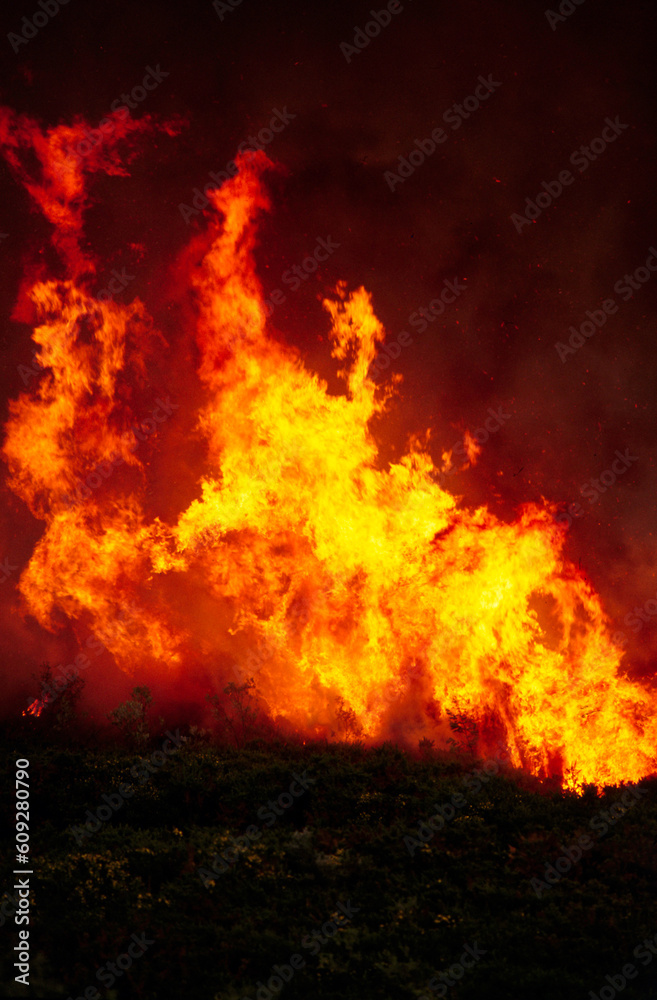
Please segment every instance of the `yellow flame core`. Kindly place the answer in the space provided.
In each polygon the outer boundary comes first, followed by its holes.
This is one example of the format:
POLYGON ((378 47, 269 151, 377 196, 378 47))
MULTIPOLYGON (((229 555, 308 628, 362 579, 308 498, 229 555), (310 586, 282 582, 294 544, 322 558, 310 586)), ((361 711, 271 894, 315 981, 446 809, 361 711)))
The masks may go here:
MULTIPOLYGON (((126 439, 125 396, 119 390, 129 372, 143 372, 143 342, 158 337, 141 303, 93 305, 75 282, 41 283, 32 292, 43 319, 34 336, 48 369, 35 393, 13 403, 4 448, 13 488, 47 524, 19 586, 29 608, 46 627, 55 628, 58 615, 87 622, 125 670, 148 661, 183 670, 190 649, 206 654, 259 648, 257 690, 273 714, 310 733, 331 725, 346 706, 369 740, 397 732, 411 738, 447 732, 445 712, 465 713, 485 725, 491 718, 508 743, 515 763, 545 774, 559 762, 566 784, 635 781, 655 771, 657 738, 654 695, 619 674, 621 653, 613 644, 600 599, 562 553, 563 537, 549 508, 528 504, 510 525, 484 508, 465 510, 437 483, 438 469, 417 438, 398 462, 384 467, 369 423, 389 408, 394 389, 377 389, 367 374, 384 332, 364 288, 349 293, 344 282, 324 305, 331 321, 332 355, 341 365, 344 395, 331 395, 325 383, 305 368, 297 352, 268 336, 264 300, 253 262, 256 212, 269 207, 258 175, 269 162, 260 154, 212 197, 218 218, 214 240, 192 278, 198 309, 199 376, 207 394, 197 425, 207 444, 207 462, 197 482, 196 499, 169 525, 144 514, 143 481, 147 472, 126 439), (87 470, 119 455, 125 465, 110 494, 102 488, 72 509, 61 500, 87 470), (217 612, 212 626, 184 614, 199 589, 217 612), (117 619, 117 605, 133 598, 128 619, 117 619), (91 328, 80 338, 82 312, 91 328)), ((468 436, 468 459, 474 462, 480 449, 468 436)))

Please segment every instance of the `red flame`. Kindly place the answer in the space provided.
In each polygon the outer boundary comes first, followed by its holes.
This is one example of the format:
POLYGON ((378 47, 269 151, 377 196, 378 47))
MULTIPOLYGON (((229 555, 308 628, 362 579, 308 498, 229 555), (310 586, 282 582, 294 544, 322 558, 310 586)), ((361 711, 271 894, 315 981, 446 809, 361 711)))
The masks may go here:
POLYGON ((24 716, 28 715, 32 715, 36 717, 40 716, 47 702, 40 699, 35 699, 22 714, 24 716))
MULTIPOLYGON (((364 738, 448 736, 447 713, 463 713, 478 722, 481 751, 503 737, 515 762, 539 774, 559 770, 567 783, 635 781, 656 770, 657 723, 654 694, 623 676, 604 608, 584 576, 563 554, 564 536, 549 505, 526 504, 514 523, 504 523, 485 507, 470 511, 437 483, 452 454, 437 468, 428 450, 428 436, 414 438, 399 461, 384 465, 370 423, 389 412, 399 379, 379 389, 367 375, 384 333, 367 292, 341 283, 323 304, 331 322, 330 340, 345 392, 334 396, 293 350, 273 337, 253 259, 256 215, 270 206, 260 176, 271 164, 263 153, 237 159, 239 173, 212 196, 207 234, 196 239, 177 267, 193 294, 193 316, 180 335, 197 344, 199 391, 204 394, 193 434, 206 450, 198 462, 180 456, 167 433, 186 405, 158 398, 145 407, 148 354, 167 346, 142 303, 97 302, 88 290, 95 264, 82 246, 82 216, 88 201, 83 172, 125 173, 118 157, 118 139, 153 128, 149 122, 126 122, 111 144, 80 168, 65 152, 78 125, 40 132, 34 124, 2 112, 0 134, 8 160, 54 228, 53 240, 68 276, 34 281, 28 294, 38 317, 33 336, 44 372, 35 388, 12 403, 3 452, 10 471, 10 486, 46 526, 19 583, 27 608, 45 628, 55 630, 64 618, 91 629, 126 672, 152 667, 180 681, 199 662, 222 685, 231 667, 256 676, 258 693, 271 716, 311 736, 339 728, 346 718, 364 738), (158 512, 151 491, 161 459, 177 489, 178 509, 172 517, 158 512), (33 148, 42 167, 37 180, 25 173, 23 152, 33 148)), ((467 461, 474 465, 480 448, 466 433, 467 461)))

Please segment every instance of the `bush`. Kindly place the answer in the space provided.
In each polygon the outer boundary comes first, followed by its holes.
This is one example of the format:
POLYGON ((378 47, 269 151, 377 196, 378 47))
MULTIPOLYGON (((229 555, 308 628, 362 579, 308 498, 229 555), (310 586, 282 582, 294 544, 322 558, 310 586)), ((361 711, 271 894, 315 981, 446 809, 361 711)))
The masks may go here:
POLYGON ((150 731, 148 717, 148 707, 152 702, 152 697, 148 686, 137 686, 131 691, 132 699, 115 708, 108 716, 113 725, 117 727, 125 744, 136 750, 143 750, 150 742, 150 731))

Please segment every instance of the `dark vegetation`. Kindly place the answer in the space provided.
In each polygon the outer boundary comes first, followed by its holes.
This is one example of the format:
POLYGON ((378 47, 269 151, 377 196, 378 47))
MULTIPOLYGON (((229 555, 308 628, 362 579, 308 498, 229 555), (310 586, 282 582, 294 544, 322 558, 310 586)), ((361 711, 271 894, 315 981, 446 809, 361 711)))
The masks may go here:
MULTIPOLYGON (((454 721, 452 750, 439 752, 426 740, 415 755, 389 744, 369 749, 353 738, 343 742, 306 745, 268 733, 262 740, 251 685, 231 686, 212 700, 214 731, 181 728, 177 752, 156 756, 167 737, 159 720, 152 718, 149 689, 136 687, 130 700, 110 714, 115 740, 98 745, 76 713, 80 689, 73 684, 37 719, 26 717, 6 727, 2 739, 3 843, 0 893, 14 885, 13 787, 16 758, 30 759, 30 848, 34 871, 30 931, 32 950, 31 997, 77 998, 93 983, 103 998, 262 1000, 279 995, 285 1000, 411 1000, 422 996, 522 1000, 586 999, 630 962, 639 970, 623 991, 623 1000, 648 1000, 657 972, 657 957, 646 967, 633 956, 634 948, 657 933, 657 780, 642 782, 645 792, 559 881, 539 898, 531 884, 584 833, 591 833, 590 820, 620 800, 622 788, 572 794, 504 768, 474 789, 473 727, 461 718, 454 721), (96 980, 96 970, 125 952, 133 932, 155 941, 109 989, 96 980), (403 840, 459 792, 466 803, 411 856, 403 840), (466 944, 486 952, 446 993, 429 991, 429 980, 458 962, 466 944), (354 917, 314 954, 301 941, 335 915, 339 903, 355 908, 354 917), (135 790, 90 837, 79 833, 87 818, 126 782, 135 790), (262 813, 304 773, 315 781, 269 824, 262 813), (297 952, 306 963, 280 991, 257 990, 297 952), (165 757, 144 780, 143 761, 165 757), (255 826, 260 837, 234 842, 255 826)), ((13 981, 11 950, 17 939, 12 915, 4 920, 1 980, 7 997, 29 994, 13 981)))

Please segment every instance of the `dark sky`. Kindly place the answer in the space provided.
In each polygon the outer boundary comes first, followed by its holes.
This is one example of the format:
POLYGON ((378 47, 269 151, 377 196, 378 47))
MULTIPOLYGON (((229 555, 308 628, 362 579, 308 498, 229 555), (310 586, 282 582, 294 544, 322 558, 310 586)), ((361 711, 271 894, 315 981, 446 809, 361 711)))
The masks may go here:
MULTIPOLYGON (((245 0, 231 10, 203 2, 179 3, 70 0, 24 44, 9 41, 41 7, 33 0, 2 6, 0 102, 49 126, 83 116, 94 128, 121 95, 140 87, 148 66, 167 74, 131 113, 186 122, 177 136, 158 135, 135 161, 129 178, 98 178, 86 226, 91 248, 112 268, 136 274, 126 294, 141 296, 170 341, 178 334, 167 317, 168 267, 203 221, 201 214, 186 225, 179 208, 234 156, 240 142, 269 124, 275 108, 295 116, 266 150, 285 169, 270 179, 274 210, 263 221, 258 259, 266 292, 285 287, 281 275, 313 251, 318 237, 331 237, 340 248, 275 311, 274 325, 325 378, 336 377, 326 338, 328 320, 318 301, 339 279, 368 288, 391 341, 405 328, 413 339, 388 369, 404 374, 399 403, 381 432, 392 456, 412 432, 433 427, 436 457, 500 406, 511 416, 485 444, 477 467, 453 479, 457 490, 471 506, 485 503, 506 519, 522 501, 581 502, 568 535, 568 552, 589 574, 617 625, 625 631, 634 670, 653 673, 657 649, 656 616, 635 634, 622 620, 656 595, 655 515, 655 312, 657 277, 651 276, 626 300, 618 280, 644 266, 657 240, 654 170, 655 156, 654 6, 649 3, 565 2, 563 20, 548 18, 543 4, 522 2, 437 4, 426 0, 406 0, 384 29, 348 60, 343 49, 383 6, 363 3, 276 4, 245 0), (609 298, 617 308, 580 348, 561 359, 555 347, 609 298), (439 127, 447 136, 393 191, 384 176, 439 127), (521 233, 511 219, 565 170, 572 179, 521 233), (456 280, 466 288, 423 333, 408 320, 456 280), (611 467, 617 450, 634 456, 629 466, 594 504, 580 490, 611 467), (495 81, 489 97, 450 114, 480 87, 479 77, 495 81), (575 153, 603 135, 589 155, 575 153), (611 133, 605 119, 620 123, 611 133)), ((9 320, 25 262, 35 261, 49 229, 3 162, 0 168, 2 407, 23 388, 16 366, 30 362, 29 329, 9 320)), ((39 534, 39 527, 4 489, 0 557, 22 564, 39 534)), ((1 586, 0 605, 8 614, 16 575, 1 586)))

